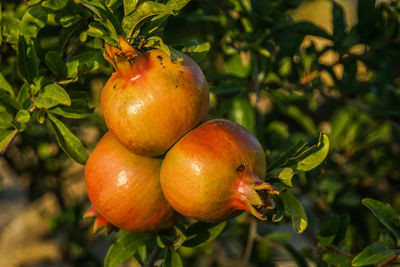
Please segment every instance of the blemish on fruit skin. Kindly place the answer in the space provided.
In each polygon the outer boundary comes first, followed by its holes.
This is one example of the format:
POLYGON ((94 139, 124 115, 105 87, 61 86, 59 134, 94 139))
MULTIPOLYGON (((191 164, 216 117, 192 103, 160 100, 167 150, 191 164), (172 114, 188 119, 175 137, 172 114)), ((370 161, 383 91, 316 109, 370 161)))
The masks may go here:
POLYGON ((245 169, 246 168, 244 164, 242 164, 235 170, 238 172, 243 172, 245 169))
POLYGON ((157 57, 160 61, 161 63, 163 59, 163 57, 161 55, 158 55, 157 57))
POLYGON ((115 83, 113 86, 114 91, 115 90, 117 89, 117 85, 115 83))

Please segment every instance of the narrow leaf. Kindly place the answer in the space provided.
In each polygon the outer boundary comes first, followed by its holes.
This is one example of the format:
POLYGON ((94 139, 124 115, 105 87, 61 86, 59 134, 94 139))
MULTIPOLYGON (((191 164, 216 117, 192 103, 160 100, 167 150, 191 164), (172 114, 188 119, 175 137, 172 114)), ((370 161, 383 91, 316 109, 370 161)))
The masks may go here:
POLYGON ((14 135, 15 130, 0 130, 0 151, 4 151, 3 150, 5 146, 14 135))
POLYGON ((321 164, 325 159, 329 151, 329 139, 327 135, 323 134, 321 134, 317 144, 311 147, 300 155, 295 158, 298 159, 302 159, 292 166, 295 173, 306 172, 311 170, 315 168, 321 164), (311 152, 312 150, 312 153, 308 153, 311 152))
POLYGON ((124 231, 122 236, 110 247, 105 258, 104 265, 106 267, 113 267, 127 260, 133 256, 140 247, 154 240, 155 236, 151 234, 136 233, 130 232, 126 232, 124 231))
POLYGON ((0 89, 6 90, 8 92, 13 96, 15 96, 14 90, 13 90, 11 86, 5 78, 1 72, 0 75, 0 89))
POLYGON ((5 111, 1 111, 0 114, 0 129, 7 129, 13 126, 13 119, 12 115, 5 111))
POLYGON ((17 68, 20 75, 28 82, 32 82, 34 78, 38 76, 39 70, 39 60, 36 54, 36 51, 32 40, 26 41, 24 36, 20 36, 18 40, 17 61, 17 68))
POLYGON ((397 239, 400 239, 400 226, 396 224, 397 222, 398 216, 396 212, 394 211, 392 207, 381 202, 373 199, 367 198, 363 198, 362 202, 378 219, 383 225, 395 235, 397 239))
POLYGON ((173 10, 177 11, 180 10, 187 5, 190 1, 191 0, 170 0, 165 4, 173 10))
POLYGON ((67 92, 60 86, 56 83, 52 83, 52 84, 47 85, 42 89, 37 97, 33 97, 32 99, 37 108, 50 108, 60 104, 67 105, 67 106, 71 105, 71 100, 67 92))
POLYGON ((68 127, 52 114, 47 113, 49 120, 45 121, 48 122, 48 125, 55 135, 61 148, 62 148, 64 152, 77 162, 81 164, 85 164, 88 158, 88 152, 77 137, 68 129, 68 127))
POLYGON ((376 243, 369 246, 362 251, 353 259, 352 264, 354 266, 362 266, 376 264, 381 262, 394 255, 396 254, 393 250, 389 249, 381 243, 376 243))
POLYGON ((308 224, 308 219, 304 209, 300 202, 290 193, 288 192, 282 192, 279 196, 282 200, 284 204, 285 208, 291 216, 294 230, 298 233, 301 233, 307 228, 308 224))

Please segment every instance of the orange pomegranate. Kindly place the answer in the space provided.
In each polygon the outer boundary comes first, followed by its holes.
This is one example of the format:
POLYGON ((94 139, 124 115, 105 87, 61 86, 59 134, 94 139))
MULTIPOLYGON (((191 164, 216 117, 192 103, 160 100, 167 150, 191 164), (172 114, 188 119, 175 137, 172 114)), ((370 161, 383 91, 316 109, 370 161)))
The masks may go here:
POLYGON ((166 53, 158 49, 153 49, 142 53, 132 47, 121 37, 119 41, 120 48, 113 47, 106 44, 105 57, 114 66, 115 71, 104 86, 101 97, 101 104, 105 120, 109 129, 119 140, 125 146, 138 155, 155 156, 164 154, 178 139, 197 125, 203 120, 207 112, 209 100, 208 87, 207 82, 201 69, 191 58, 182 54, 183 61, 174 63, 166 53))
POLYGON ((94 208, 89 210, 88 216, 93 215, 97 213, 101 215, 95 222, 102 226, 106 225, 104 218, 113 225, 124 230, 136 232, 153 232, 171 227, 179 218, 179 216, 166 201, 160 188, 159 177, 162 159, 158 158, 152 158, 136 155, 126 148, 109 132, 103 136, 90 156, 85 167, 85 176, 86 186, 89 198, 94 208))
POLYGON ((243 127, 235 123, 225 120, 212 120, 202 124, 184 136, 168 151, 162 164, 160 177, 162 190, 167 200, 175 210, 186 216, 207 222, 217 222, 231 218, 239 214, 243 211, 247 211, 260 219, 265 219, 264 210, 274 208, 274 203, 268 194, 278 194, 279 192, 271 185, 261 180, 266 174, 266 164, 264 152, 257 139, 243 127))

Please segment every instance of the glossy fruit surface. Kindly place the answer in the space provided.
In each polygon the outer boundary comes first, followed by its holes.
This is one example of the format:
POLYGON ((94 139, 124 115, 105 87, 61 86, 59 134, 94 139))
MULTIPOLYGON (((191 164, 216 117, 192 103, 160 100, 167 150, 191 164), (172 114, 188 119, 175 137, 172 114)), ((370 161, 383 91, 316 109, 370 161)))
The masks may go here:
POLYGON ((89 158, 85 167, 85 178, 88 195, 91 202, 96 211, 111 223, 116 226, 124 230, 136 232, 152 232, 171 227, 179 218, 177 214, 166 201, 162 194, 159 182, 159 175, 162 160, 157 158, 150 158, 136 155, 127 149, 108 131, 99 142, 89 158))
POLYGON ((165 153, 178 139, 197 125, 203 120, 207 112, 209 100, 208 87, 207 82, 199 66, 190 58, 182 54, 183 62, 172 62, 170 56, 160 50, 155 49, 140 53, 129 45, 125 40, 120 38, 120 49, 106 45, 105 57, 113 64, 115 71, 103 88, 101 99, 101 105, 106 123, 110 131, 127 147, 138 155, 157 156, 165 153))
POLYGON ((173 208, 183 215, 207 222, 216 222, 228 219, 237 215, 244 210, 249 212, 260 219, 265 219, 264 210, 273 208, 274 204, 269 195, 280 193, 269 184, 261 180, 266 174, 266 166, 264 152, 257 139, 244 128, 235 123, 225 120, 213 120, 204 123, 187 134, 182 138, 170 149, 166 155, 161 168, 161 185, 164 195, 173 208))

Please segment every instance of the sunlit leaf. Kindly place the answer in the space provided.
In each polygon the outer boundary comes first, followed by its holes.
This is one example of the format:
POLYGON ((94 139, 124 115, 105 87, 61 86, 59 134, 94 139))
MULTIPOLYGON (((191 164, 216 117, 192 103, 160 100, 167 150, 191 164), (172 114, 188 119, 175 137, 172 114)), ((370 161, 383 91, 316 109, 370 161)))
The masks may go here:
POLYGON ((22 34, 31 37, 36 37, 40 29, 41 29, 46 25, 47 21, 47 14, 45 10, 39 4, 28 9, 24 15, 21 20, 21 30, 22 34))
POLYGON ((58 142, 63 151, 73 159, 77 162, 81 164, 85 164, 88 158, 88 152, 77 137, 69 130, 67 126, 63 123, 56 117, 50 113, 47 113, 49 120, 46 120, 47 124, 56 136, 58 142))
POLYGON ((173 10, 165 4, 154 2, 146 1, 138 6, 135 10, 128 15, 123 18, 122 23, 122 27, 124 31, 128 37, 132 37, 132 34, 135 28, 138 23, 146 18, 156 15, 164 14, 162 15, 174 14, 173 10))
POLYGON ((35 105, 39 108, 50 108, 60 104, 67 105, 71 105, 71 100, 67 92, 60 86, 56 83, 52 83, 52 84, 47 85, 42 88, 38 96, 33 97, 32 99, 35 105))
POLYGON ((15 130, 2 130, 4 129, 0 130, 0 151, 4 151, 3 150, 5 146, 10 140, 14 135, 15 130))

